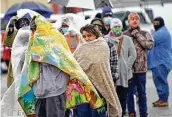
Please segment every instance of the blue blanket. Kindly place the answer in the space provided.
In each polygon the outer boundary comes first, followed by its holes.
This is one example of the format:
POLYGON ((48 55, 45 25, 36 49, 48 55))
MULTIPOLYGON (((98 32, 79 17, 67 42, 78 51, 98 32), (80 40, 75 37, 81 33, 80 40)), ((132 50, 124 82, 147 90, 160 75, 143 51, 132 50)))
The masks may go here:
POLYGON ((157 66, 162 64, 166 66, 168 69, 172 69, 172 48, 171 37, 169 32, 165 26, 164 26, 157 31, 152 33, 154 40, 154 46, 151 51, 150 49, 147 54, 148 54, 148 65, 149 69, 151 69, 157 67, 157 66))

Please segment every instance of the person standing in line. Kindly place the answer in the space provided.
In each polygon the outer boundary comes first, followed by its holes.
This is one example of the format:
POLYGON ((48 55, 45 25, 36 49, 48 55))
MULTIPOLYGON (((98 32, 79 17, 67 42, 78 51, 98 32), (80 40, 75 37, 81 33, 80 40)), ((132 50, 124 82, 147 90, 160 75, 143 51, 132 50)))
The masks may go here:
POLYGON ((72 53, 74 52, 80 42, 80 35, 75 32, 76 31, 71 30, 71 31, 66 32, 64 35, 68 44, 69 47, 72 53))
POLYGON ((147 60, 146 51, 152 49, 154 44, 153 38, 152 37, 148 32, 141 30, 139 25, 140 21, 140 17, 137 13, 133 13, 133 12, 129 14, 128 19, 129 24, 129 28, 128 30, 124 32, 124 34, 129 36, 132 37, 133 42, 136 50, 137 56, 137 57, 134 63, 133 68, 134 72, 133 73, 133 78, 129 80, 128 99, 128 105, 129 117, 136 117, 136 114, 134 104, 134 98, 135 86, 137 89, 139 100, 138 99, 139 104, 139 107, 140 117, 147 117, 148 115, 147 111, 147 107, 146 88, 146 80, 147 64, 147 60))
MULTIPOLYGON (((65 117, 65 108, 66 98, 65 94, 67 85, 67 79, 70 76, 58 68, 52 65, 42 62, 38 63, 40 64, 39 76, 40 78, 36 81, 35 81, 33 85, 34 87, 34 94, 36 97, 36 102, 35 106, 36 112, 36 117, 65 117)), ((33 35, 36 32, 37 26, 35 22, 36 17, 34 17, 31 22, 30 25, 33 35)), ((45 49, 47 49, 46 47, 45 49)))
MULTIPOLYGON (((30 20, 31 22, 31 17, 29 13, 27 13, 21 17, 14 16, 10 19, 9 24, 7 27, 6 34, 4 40, 4 45, 11 48, 13 44, 15 38, 18 32, 18 30, 24 27, 29 26, 30 20)), ((13 71, 11 61, 10 59, 9 65, 7 78, 7 87, 10 87, 14 80, 13 71)), ((11 53, 10 51, 10 55, 11 57, 11 53)))
MULTIPOLYGON (((7 33, 7 39, 8 41, 3 43, 12 43, 11 60, 11 68, 12 68, 10 73, 12 74, 12 78, 14 78, 14 81, 8 89, 6 93, 4 94, 6 99, 8 100, 4 101, 5 102, 10 102, 12 105, 12 107, 11 108, 9 103, 7 103, 8 107, 9 113, 11 109, 13 112, 15 109, 17 114, 17 111, 22 111, 17 102, 18 91, 20 82, 21 73, 23 70, 25 63, 25 59, 27 51, 30 33, 30 22, 33 17, 40 14, 28 9, 22 9, 17 12, 17 20, 15 23, 13 28, 18 30, 11 30, 11 35, 8 35, 10 32, 7 33), (8 40, 8 38, 11 39, 11 40, 8 40), (13 38, 14 41, 12 41, 13 38), (16 94, 15 96, 13 95, 16 94), (11 103, 12 101, 13 103, 11 103), (12 38, 9 38, 10 37, 12 38)), ((33 113, 32 115, 28 115, 27 117, 36 117, 33 113)), ((4 113, 6 113, 5 111, 4 113)))
POLYGON ((19 86, 19 93, 18 100, 24 111, 26 115, 32 115, 36 114, 37 117, 65 117, 65 109, 73 108, 79 105, 88 103, 92 108, 96 109, 102 106, 103 102, 93 85, 74 57, 70 50, 64 37, 61 33, 54 28, 52 24, 48 22, 45 18, 40 15, 33 18, 30 24, 31 33, 27 53, 25 64, 21 74, 21 83, 19 86), (26 91, 23 89, 29 89, 26 91))
MULTIPOLYGON (((13 16, 9 21, 9 23, 6 28, 6 32, 4 36, 3 45, 5 46, 4 49, 5 51, 5 47, 6 49, 7 47, 10 52, 9 53, 10 55, 8 55, 10 59, 11 58, 11 49, 12 45, 16 35, 17 35, 17 29, 15 27, 15 23, 17 22, 18 18, 17 16, 13 16)), ((11 60, 9 62, 8 68, 7 79, 7 87, 9 88, 13 82, 14 81, 12 69, 11 60)), ((4 54, 6 55, 8 54, 4 54)))
POLYGON ((69 47, 69 48, 71 51, 73 53, 77 47, 81 40, 79 39, 81 38, 79 34, 75 29, 77 27, 73 27, 76 25, 72 25, 76 23, 76 21, 74 19, 75 16, 71 17, 67 16, 69 17, 62 18, 62 22, 61 26, 58 30, 64 35, 69 47))
POLYGON ((152 103, 154 107, 166 107, 168 106, 169 88, 167 78, 169 73, 172 68, 172 52, 171 37, 169 32, 165 25, 164 21, 162 17, 159 17, 155 18, 153 23, 155 30, 156 31, 152 33, 155 42, 154 47, 152 50, 148 51, 148 66, 152 71, 153 79, 158 95, 159 99, 156 101, 152 103))
MULTIPOLYGON (((119 78, 118 75, 118 60, 117 51, 114 45, 114 43, 108 43, 108 44, 110 51, 110 64, 112 77, 114 82, 117 82, 115 81, 119 78)), ((96 18, 92 20, 91 23, 92 24, 96 26, 96 28, 98 28, 100 32, 101 32, 105 39, 109 36, 108 35, 104 36, 103 33, 103 32, 105 28, 104 29, 104 24, 102 20, 97 18, 96 18)))
MULTIPOLYGON (((114 18, 111 22, 111 30, 109 34, 106 37, 108 44, 110 47, 110 52, 113 52, 113 48, 115 50, 117 49, 118 62, 119 74, 119 79, 115 81, 116 90, 120 101, 120 103, 122 107, 122 117, 126 114, 126 109, 128 89, 128 80, 132 78, 132 67, 134 62, 136 58, 136 51, 133 43, 131 38, 125 35, 123 35, 122 28, 122 23, 120 19, 114 18)), ((112 74, 114 73, 114 70, 112 68, 115 67, 111 65, 111 70, 112 74)), ((116 79, 117 76, 113 75, 113 79, 116 79)), ((113 55, 113 53, 110 54, 113 55)))
POLYGON ((74 56, 83 70, 91 81, 104 101, 104 106, 103 106, 98 109, 92 109, 88 104, 78 105, 76 109, 77 113, 77 117, 106 117, 106 110, 107 110, 108 113, 108 117, 121 117, 121 107, 115 89, 110 69, 110 65, 109 61, 110 53, 109 48, 105 40, 106 39, 103 39, 101 34, 97 27, 93 25, 87 25, 83 27, 82 27, 80 31, 85 41, 86 42, 80 43, 78 47, 74 53, 74 56), (107 105, 107 109, 106 108, 106 104, 107 105))
POLYGON ((110 32, 111 28, 110 30, 110 25, 113 14, 113 13, 110 7, 107 6, 103 8, 102 13, 102 19, 104 23, 105 31, 104 29, 103 35, 106 35, 110 32))
POLYGON ((97 29, 98 27, 98 29, 102 34, 102 36, 105 29, 104 27, 104 23, 102 19, 98 18, 94 18, 91 22, 91 24, 96 26, 97 29))

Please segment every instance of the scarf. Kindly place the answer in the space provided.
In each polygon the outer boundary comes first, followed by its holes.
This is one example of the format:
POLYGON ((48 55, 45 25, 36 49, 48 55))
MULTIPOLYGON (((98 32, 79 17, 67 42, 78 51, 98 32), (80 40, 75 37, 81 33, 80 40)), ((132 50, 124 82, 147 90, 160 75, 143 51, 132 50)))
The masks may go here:
POLYGON ((115 37, 114 35, 111 31, 109 34, 109 37, 113 40, 114 39, 119 40, 119 42, 117 50, 118 58, 121 54, 122 47, 123 39, 123 34, 119 35, 121 36, 115 37))

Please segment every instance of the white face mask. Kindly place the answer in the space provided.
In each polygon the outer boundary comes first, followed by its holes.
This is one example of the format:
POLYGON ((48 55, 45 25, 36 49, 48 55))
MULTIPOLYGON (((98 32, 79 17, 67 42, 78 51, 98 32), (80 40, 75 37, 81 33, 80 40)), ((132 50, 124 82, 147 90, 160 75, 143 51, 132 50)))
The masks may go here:
POLYGON ((105 24, 110 25, 112 18, 110 17, 104 17, 103 20, 105 24))
POLYGON ((65 34, 68 30, 68 28, 62 28, 63 33, 65 34))
POLYGON ((129 26, 128 20, 125 20, 125 25, 128 26, 129 26))

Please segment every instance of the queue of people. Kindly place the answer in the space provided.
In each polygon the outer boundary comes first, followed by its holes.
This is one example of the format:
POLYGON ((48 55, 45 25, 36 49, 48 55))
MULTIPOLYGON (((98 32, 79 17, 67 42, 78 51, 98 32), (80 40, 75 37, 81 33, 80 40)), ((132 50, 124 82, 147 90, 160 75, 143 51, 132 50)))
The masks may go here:
MULTIPOLYGON (((100 18, 100 14, 92 20, 90 24, 83 25, 80 29, 75 28, 77 23, 72 16, 68 17, 62 18, 60 26, 57 29, 42 16, 32 11, 27 10, 21 15, 13 17, 9 22, 5 39, 3 44, 7 44, 11 40, 9 47, 12 46, 12 58, 8 73, 12 77, 9 84, 9 91, 14 89, 11 87, 16 84, 17 88, 13 93, 17 92, 17 97, 14 101, 18 101, 20 104, 27 117, 69 117, 71 112, 73 117, 123 117, 127 114, 126 110, 128 110, 129 117, 136 117, 137 115, 135 110, 134 99, 135 92, 138 92, 139 117, 148 117, 146 87, 146 73, 148 69, 152 70, 153 78, 157 91, 159 99, 153 103, 153 107, 164 107, 168 106, 168 101, 169 91, 167 78, 169 73, 172 68, 172 55, 171 38, 164 22, 163 18, 159 17, 155 18, 154 23, 155 31, 152 35, 148 32, 141 29, 140 25, 140 16, 136 13, 133 12, 128 15, 128 29, 123 32, 123 24, 121 20, 114 17, 110 7, 103 8, 100 18), (18 51, 21 47, 23 50, 18 51)), ((8 92, 6 96, 10 96, 8 92)))

